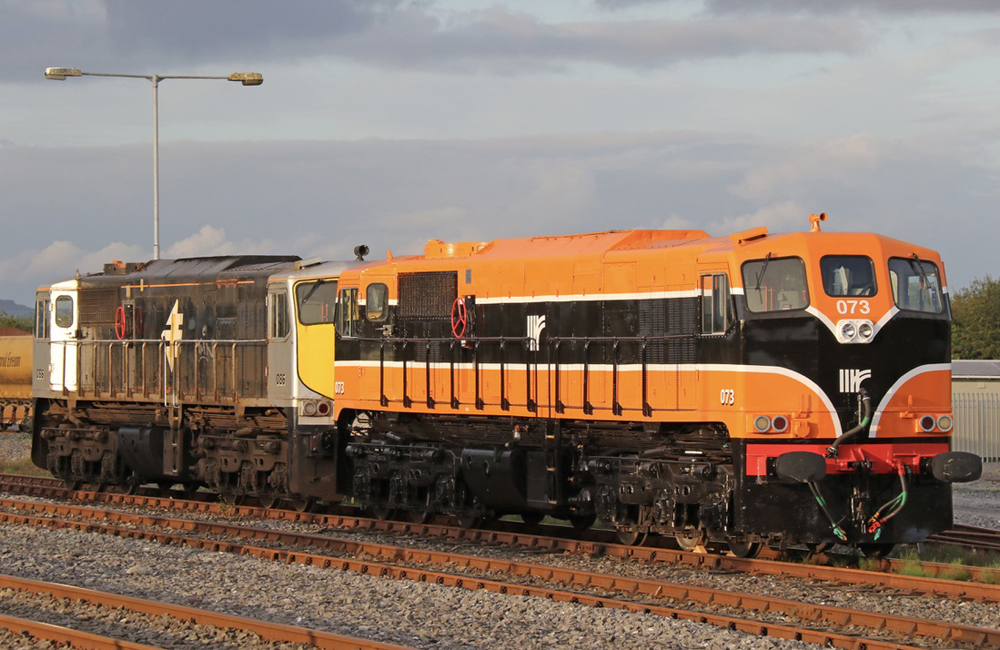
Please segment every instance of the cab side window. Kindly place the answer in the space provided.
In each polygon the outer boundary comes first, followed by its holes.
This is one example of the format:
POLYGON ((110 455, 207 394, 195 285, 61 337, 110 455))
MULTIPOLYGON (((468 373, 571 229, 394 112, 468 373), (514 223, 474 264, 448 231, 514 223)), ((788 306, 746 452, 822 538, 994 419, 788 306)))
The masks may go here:
POLYGON ((380 283, 374 283, 367 286, 366 297, 366 316, 369 321, 376 322, 385 320, 388 314, 387 303, 388 305, 388 290, 387 285, 380 283))
POLYGON ((282 292, 270 294, 270 325, 269 329, 270 337, 275 339, 287 337, 289 331, 289 323, 287 301, 287 295, 283 290, 282 292))
POLYGON ((733 321, 733 314, 731 296, 728 277, 726 274, 701 275, 702 313, 702 335, 724 335, 733 321))
POLYGON ((343 337, 354 337, 358 335, 358 289, 354 288, 340 290, 337 309, 336 326, 336 331, 343 337))
POLYGON ((63 295, 56 298, 55 305, 55 325, 62 328, 70 328, 74 323, 74 302, 72 297, 63 295))
POLYGON ((49 339, 49 318, 48 320, 50 300, 39 298, 36 303, 36 312, 35 335, 36 339, 49 339))
POLYGON ((804 263, 799 257, 773 258, 769 255, 763 259, 749 261, 743 264, 742 270, 744 290, 748 309, 752 312, 776 312, 790 310, 801 310, 807 308, 810 303, 804 263))

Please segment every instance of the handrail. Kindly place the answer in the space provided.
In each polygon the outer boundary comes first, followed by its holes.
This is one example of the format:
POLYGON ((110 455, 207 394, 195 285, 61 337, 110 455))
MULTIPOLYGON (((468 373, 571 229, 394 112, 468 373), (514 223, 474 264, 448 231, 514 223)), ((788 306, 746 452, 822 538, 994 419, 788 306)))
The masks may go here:
MULTIPOLYGON (((165 406, 170 406, 171 396, 175 406, 192 394, 196 401, 203 401, 209 389, 215 402, 238 401, 241 397, 240 377, 244 376, 239 367, 248 363, 260 363, 266 365, 266 357, 247 356, 254 350, 266 356, 267 339, 183 339, 172 342, 162 339, 96 339, 72 341, 78 359, 76 392, 78 396, 125 398, 162 399, 165 406), (170 370, 168 364, 171 345, 175 345, 176 360, 183 359, 194 352, 193 367, 183 373, 170 370), (90 375, 85 384, 83 375, 84 361, 89 361, 90 375), (211 359, 210 368, 202 368, 199 360, 202 356, 211 359), (156 368, 151 368, 152 359, 148 353, 150 347, 156 351, 156 368), (211 387, 205 385, 210 375, 211 387), (223 387, 228 389, 224 396, 223 387), (224 350, 229 354, 220 354, 224 350)), ((266 394, 266 379, 261 378, 248 390, 266 394)), ((64 377, 66 373, 65 355, 68 345, 63 342, 64 361, 63 368, 64 377)))

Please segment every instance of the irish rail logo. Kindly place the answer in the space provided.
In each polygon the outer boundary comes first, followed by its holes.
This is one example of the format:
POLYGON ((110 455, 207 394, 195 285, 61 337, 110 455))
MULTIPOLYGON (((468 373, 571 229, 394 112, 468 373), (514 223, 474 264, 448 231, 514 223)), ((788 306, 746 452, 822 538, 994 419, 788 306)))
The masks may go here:
POLYGON ((529 351, 537 351, 539 348, 539 342, 542 331, 546 325, 546 315, 528 315, 526 324, 527 330, 527 335, 529 339, 529 351))
POLYGON ((841 393, 857 393, 860 389, 861 383, 870 378, 872 374, 871 369, 840 369, 839 374, 839 387, 841 393))

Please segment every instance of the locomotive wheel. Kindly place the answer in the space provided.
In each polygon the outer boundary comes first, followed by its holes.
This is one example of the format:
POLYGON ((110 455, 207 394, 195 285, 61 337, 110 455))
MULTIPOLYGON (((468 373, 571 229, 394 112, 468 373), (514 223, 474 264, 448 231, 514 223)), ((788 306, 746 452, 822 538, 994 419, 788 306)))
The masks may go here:
POLYGON ((484 523, 484 518, 482 514, 474 512, 466 512, 456 516, 459 526, 468 529, 472 529, 480 527, 484 523))
POLYGON ((733 555, 740 558, 751 559, 757 557, 762 549, 762 544, 758 542, 750 542, 743 540, 728 539, 727 543, 733 555))
POLYGON ((373 506, 371 509, 372 514, 376 519, 383 520, 391 520, 399 518, 399 510, 385 505, 373 506))
POLYGON ((891 553, 894 548, 895 544, 866 543, 858 544, 858 547, 862 552, 866 558, 875 559, 884 559, 891 553))
POLYGON ((125 482, 121 485, 121 489, 124 494, 133 495, 137 493, 142 484, 142 479, 133 473, 126 478, 125 482))
POLYGON ((228 491, 219 494, 220 500, 224 503, 231 506, 241 506, 245 501, 245 494, 228 491))
POLYGON ((434 513, 426 510, 408 510, 406 513, 406 517, 410 522, 418 524, 426 524, 431 522, 434 517, 434 513))
POLYGON ((313 497, 299 497, 291 500, 291 502, 293 507, 296 511, 306 513, 314 511, 316 507, 317 503, 316 499, 313 497))
POLYGON ((705 541, 704 531, 689 529, 675 534, 675 540, 681 550, 688 551, 693 551, 699 546, 703 545, 705 541))
POLYGON ((280 495, 274 494, 269 494, 259 497, 262 507, 269 509, 272 509, 277 507, 281 501, 280 495))
POLYGON ((596 520, 596 515, 592 514, 577 514, 570 516, 569 521, 573 529, 576 533, 580 533, 592 527, 596 520))
POLYGON ((619 529, 615 533, 620 544, 628 546, 640 545, 644 543, 648 535, 648 532, 632 531, 627 531, 619 529))
POLYGON ((520 516, 521 519, 526 525, 533 526, 537 525, 543 521, 545 517, 544 513, 532 512, 527 513, 521 513, 520 516))

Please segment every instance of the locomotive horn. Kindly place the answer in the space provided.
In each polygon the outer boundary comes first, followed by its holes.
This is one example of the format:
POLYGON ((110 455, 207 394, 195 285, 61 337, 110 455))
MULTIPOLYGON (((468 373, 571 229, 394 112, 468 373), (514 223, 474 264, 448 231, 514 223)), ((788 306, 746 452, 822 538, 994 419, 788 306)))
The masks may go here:
POLYGON ((827 221, 827 214, 824 212, 817 214, 811 214, 809 218, 811 225, 811 232, 820 232, 820 222, 827 221))
POLYGON ((369 247, 364 244, 354 247, 354 253, 356 256, 357 261, 364 261, 364 256, 369 253, 369 247))

